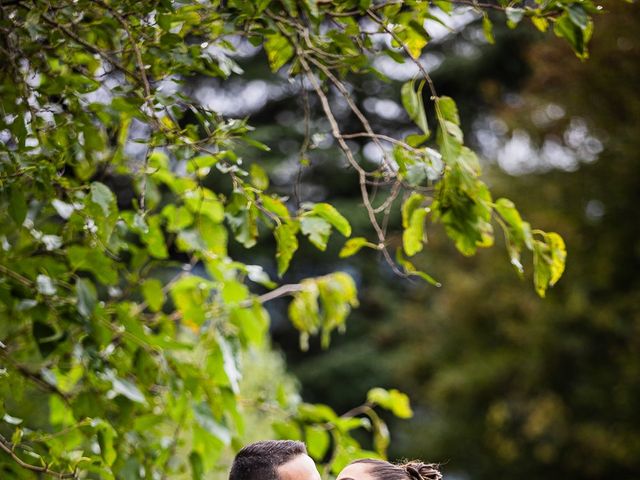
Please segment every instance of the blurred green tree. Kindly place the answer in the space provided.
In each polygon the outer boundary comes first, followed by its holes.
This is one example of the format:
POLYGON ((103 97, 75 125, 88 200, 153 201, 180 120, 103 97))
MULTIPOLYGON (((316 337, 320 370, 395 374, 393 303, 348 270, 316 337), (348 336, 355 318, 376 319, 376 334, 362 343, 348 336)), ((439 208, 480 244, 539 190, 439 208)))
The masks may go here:
MULTIPOLYGON (((447 469, 469 479, 563 478, 637 478, 640 467, 640 375, 640 346, 638 332, 640 317, 640 235, 637 210, 640 175, 637 127, 640 109, 635 80, 640 72, 639 13, 636 5, 608 4, 609 14, 598 18, 589 62, 573 62, 560 44, 549 39, 526 46, 531 74, 525 84, 509 92, 510 105, 494 100, 495 86, 488 82, 479 87, 488 107, 479 116, 475 136, 491 135, 477 144, 497 144, 483 153, 512 174, 495 167, 487 173, 492 190, 515 200, 535 223, 562 233, 570 249, 565 281, 542 302, 515 283, 498 250, 487 251, 471 259, 452 260, 452 251, 438 230, 430 230, 430 251, 421 259, 446 287, 438 291, 417 287, 391 290, 383 283, 373 282, 362 289, 361 304, 347 337, 338 341, 331 353, 295 365, 309 398, 317 398, 319 388, 328 387, 338 375, 341 385, 350 385, 349 401, 361 394, 370 381, 409 391, 417 413, 411 423, 395 426, 392 456, 425 458, 446 463, 447 469), (505 148, 518 142, 523 160, 516 163, 518 150, 505 148), (380 360, 373 366, 369 360, 372 356, 380 360), (552 158, 545 153, 554 146, 552 158)), ((327 391, 332 405, 342 405, 343 388, 327 391)))

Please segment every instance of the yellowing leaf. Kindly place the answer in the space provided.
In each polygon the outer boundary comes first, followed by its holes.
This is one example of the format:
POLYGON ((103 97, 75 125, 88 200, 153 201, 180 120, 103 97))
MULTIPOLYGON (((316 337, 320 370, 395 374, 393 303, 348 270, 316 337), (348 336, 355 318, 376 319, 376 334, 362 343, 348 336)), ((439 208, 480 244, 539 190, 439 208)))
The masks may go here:
POLYGON ((411 216, 416 209, 418 209, 425 200, 425 196, 416 192, 413 192, 405 201, 402 206, 402 225, 405 229, 409 227, 410 221, 411 216))
POLYGON ((551 275, 549 284, 552 286, 556 284, 564 272, 566 260, 566 249, 564 241, 561 236, 553 232, 548 232, 546 235, 546 239, 550 249, 551 255, 551 262, 550 267, 551 271, 551 275))
POLYGON ((278 275, 281 277, 287 270, 291 260, 295 252, 298 248, 298 241, 296 235, 298 231, 298 225, 294 223, 284 223, 275 227, 274 234, 277 245, 277 249, 276 258, 278 266, 278 275))
POLYGON ((419 208, 414 210, 410 218, 409 225, 403 232, 403 247, 405 252, 408 256, 412 256, 421 251, 423 247, 425 239, 424 236, 424 222, 429 210, 426 208, 419 208))
POLYGON ((285 37, 279 33, 274 33, 265 37, 264 48, 271 68, 274 72, 278 70, 290 60, 294 53, 294 49, 286 37, 285 37))
POLYGON ((410 405, 409 399, 407 395, 395 389, 386 390, 381 388, 373 388, 368 392, 367 397, 368 402, 391 411, 396 416, 399 418, 410 418, 414 415, 410 405))
POLYGON ((267 174, 263 168, 256 163, 252 163, 250 167, 250 173, 251 183, 258 189, 264 191, 269 187, 269 178, 267 174))
POLYGON ((366 246, 372 248, 377 248, 377 245, 370 242, 365 238, 361 237, 356 237, 348 240, 345 243, 339 254, 339 258, 346 258, 351 256, 355 254, 362 248, 366 246))
POLYGON ((483 32, 488 43, 493 44, 495 44, 495 39, 493 33, 493 25, 491 21, 488 16, 487 14, 483 15, 483 23, 482 21, 483 28, 483 32))

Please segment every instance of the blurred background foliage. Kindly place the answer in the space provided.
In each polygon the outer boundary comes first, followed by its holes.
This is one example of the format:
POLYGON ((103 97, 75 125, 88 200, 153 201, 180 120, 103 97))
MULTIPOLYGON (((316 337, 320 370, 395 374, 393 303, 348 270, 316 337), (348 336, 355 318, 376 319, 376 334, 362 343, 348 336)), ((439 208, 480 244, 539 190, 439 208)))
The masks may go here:
MULTIPOLYGON (((457 256, 438 230, 430 231, 430 249, 418 263, 445 285, 439 289, 378 274, 381 267, 372 256, 348 263, 359 277, 361 307, 351 315, 346 336, 337 339, 330 352, 315 351, 302 357, 294 347, 293 332, 287 328, 277 329, 273 335, 289 356, 289 364, 302 383, 304 398, 324 401, 338 408, 347 407, 373 385, 394 386, 410 393, 416 414, 413 420, 392 425, 391 456, 441 461, 452 478, 484 479, 543 478, 638 478, 640 471, 640 223, 637 210, 640 203, 640 97, 636 91, 640 73, 640 13, 637 6, 611 2, 609 14, 598 18, 589 61, 579 63, 563 43, 549 36, 541 39, 522 31, 496 30, 496 48, 486 50, 470 29, 438 46, 449 53, 432 75, 442 90, 457 99, 464 119, 486 161, 485 172, 495 193, 512 198, 533 224, 563 234, 569 249, 566 277, 543 301, 514 276, 500 248, 482 251, 474 259, 457 256)), ((348 205, 349 191, 341 201, 348 205)))

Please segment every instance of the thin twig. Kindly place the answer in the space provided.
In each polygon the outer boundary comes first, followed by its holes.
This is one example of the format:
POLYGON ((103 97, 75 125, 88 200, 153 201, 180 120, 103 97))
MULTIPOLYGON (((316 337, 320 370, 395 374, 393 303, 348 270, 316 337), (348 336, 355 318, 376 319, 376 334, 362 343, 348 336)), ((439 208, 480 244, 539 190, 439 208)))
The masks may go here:
POLYGON ((45 22, 58 29, 77 43, 81 45, 91 52, 101 57, 106 62, 112 65, 127 76, 136 81, 139 85, 143 82, 136 75, 125 67, 114 58, 98 48, 84 40, 75 33, 65 26, 59 23, 45 14, 42 14, 41 17, 45 22))
POLYGON ((359 175, 359 182, 362 198, 370 220, 370 222, 376 232, 378 238, 380 249, 387 262, 396 273, 401 276, 406 276, 403 272, 399 270, 388 251, 385 244, 386 240, 384 233, 378 222, 375 212, 370 201, 366 183, 366 172, 357 162, 350 148, 342 136, 337 122, 333 114, 327 97, 322 90, 309 65, 306 61, 303 55, 299 55, 298 59, 313 87, 321 101, 322 107, 331 126, 332 133, 349 162, 359 175))
POLYGON ((20 283, 24 286, 29 288, 33 286, 33 282, 27 278, 16 272, 8 268, 4 265, 0 264, 0 272, 12 278, 20 283))
POLYGON ((262 304, 275 299, 298 292, 305 290, 305 286, 301 284, 285 284, 271 291, 259 296, 240 302, 239 306, 242 308, 246 308, 252 306, 256 302, 262 304))
POLYGON ((433 80, 422 64, 415 58, 414 58, 405 42, 403 42, 393 30, 376 15, 372 9, 368 9, 367 13, 371 19, 383 28, 402 48, 412 62, 416 65, 429 87, 430 92, 433 98, 437 97, 437 94, 433 80))
POLYGON ((346 139, 353 138, 375 138, 395 144, 403 148, 416 154, 424 154, 421 150, 411 146, 405 142, 401 140, 395 138, 384 134, 364 132, 357 132, 355 133, 345 134, 341 135, 346 139))
POLYGON ((19 466, 30 471, 51 476, 60 479, 77 479, 77 472, 58 472, 50 469, 48 465, 41 466, 33 465, 23 461, 15 452, 16 445, 8 441, 0 434, 0 449, 7 453, 19 466))

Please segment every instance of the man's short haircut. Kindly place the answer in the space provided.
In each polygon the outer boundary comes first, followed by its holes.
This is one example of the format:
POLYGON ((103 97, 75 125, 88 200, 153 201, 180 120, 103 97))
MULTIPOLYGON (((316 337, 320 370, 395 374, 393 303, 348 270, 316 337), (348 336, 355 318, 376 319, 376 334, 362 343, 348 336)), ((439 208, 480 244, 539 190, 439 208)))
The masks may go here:
POLYGON ((247 445, 238 452, 233 462, 228 480, 279 480, 277 468, 298 456, 307 453, 304 443, 296 441, 286 440, 271 440, 267 441, 262 441, 247 445))

